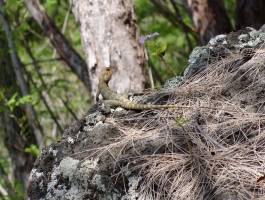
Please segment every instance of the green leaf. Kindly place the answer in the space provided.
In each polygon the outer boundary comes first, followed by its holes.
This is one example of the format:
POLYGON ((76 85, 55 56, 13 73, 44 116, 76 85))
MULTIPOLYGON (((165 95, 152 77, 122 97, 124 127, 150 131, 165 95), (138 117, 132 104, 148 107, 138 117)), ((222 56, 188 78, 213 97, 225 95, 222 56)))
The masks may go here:
POLYGON ((17 107, 24 104, 32 104, 32 105, 36 104, 37 98, 32 95, 26 95, 19 98, 18 95, 17 91, 16 93, 14 93, 10 99, 6 102, 6 106, 12 111, 17 107))
POLYGON ((151 56, 154 57, 159 57, 164 55, 167 49, 167 43, 163 41, 164 42, 157 40, 153 40, 155 41, 147 41, 147 47, 149 50, 151 56))
POLYGON ((167 43, 166 42, 158 41, 157 40, 156 45, 157 49, 156 50, 158 56, 163 56, 165 53, 167 49, 167 43))
POLYGON ((18 106, 22 104, 28 104, 26 103, 30 104, 34 104, 33 101, 34 103, 34 99, 32 95, 27 95, 25 96, 24 96, 18 99, 17 103, 17 107, 18 106))
POLYGON ((29 153, 36 157, 39 155, 39 149, 37 145, 33 144, 32 143, 29 147, 25 148, 25 152, 29 153))
POLYGON ((16 106, 17 99, 18 93, 14 93, 10 99, 6 102, 6 104, 11 111, 13 111, 13 110, 16 106))

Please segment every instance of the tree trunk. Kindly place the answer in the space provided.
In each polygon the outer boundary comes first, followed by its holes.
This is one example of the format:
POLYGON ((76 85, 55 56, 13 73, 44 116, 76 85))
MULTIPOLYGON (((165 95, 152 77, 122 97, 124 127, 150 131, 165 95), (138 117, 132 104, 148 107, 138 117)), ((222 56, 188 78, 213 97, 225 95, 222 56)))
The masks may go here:
MULTIPOLYGON (((12 174, 14 175, 15 179, 22 183, 22 187, 26 188, 26 185, 30 171, 33 167, 34 159, 33 155, 25 152, 25 148, 32 144, 36 144, 36 140, 29 123, 24 119, 27 119, 26 114, 21 106, 18 106, 12 111, 6 108, 0 112, 0 122, 1 130, 3 130, 3 138, 4 144, 8 151, 9 155, 11 159, 12 167, 12 174)), ((0 104, 5 107, 4 99, 8 100, 16 93, 20 93, 15 78, 15 74, 13 70, 8 49, 6 40, 1 37, 0 40, 0 89, 3 95, 3 99, 0 98, 0 104)), ((1 30, 0 35, 5 35, 1 30)))
POLYGON ((223 0, 188 0, 188 5, 191 10, 192 14, 193 22, 199 34, 201 43, 205 44, 214 36, 219 34, 226 33, 230 32, 232 29, 232 27, 225 9, 224 5, 223 0))
POLYGON ((144 52, 138 41, 137 30, 133 8, 132 0, 114 0, 110 1, 102 0, 89 0, 85 1, 79 0, 73 0, 73 11, 76 18, 81 23, 81 35, 82 41, 87 58, 88 67, 92 89, 92 96, 95 97, 97 92, 98 76, 102 68, 112 66, 116 70, 110 82, 110 87, 119 93, 122 93, 130 91, 139 91, 143 90, 145 81, 144 70, 144 52))
POLYGON ((236 15, 236 29, 240 29, 245 27, 250 26, 254 28, 259 29, 265 22, 265 17, 264 13, 265 9, 265 1, 263 0, 237 0, 236 15))

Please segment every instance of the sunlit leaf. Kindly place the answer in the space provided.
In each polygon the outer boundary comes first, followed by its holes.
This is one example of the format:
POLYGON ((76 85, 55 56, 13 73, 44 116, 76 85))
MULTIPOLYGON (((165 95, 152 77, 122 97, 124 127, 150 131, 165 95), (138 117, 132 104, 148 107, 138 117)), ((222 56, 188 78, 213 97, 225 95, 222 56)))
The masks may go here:
POLYGON ((29 147, 25 148, 25 152, 29 153, 36 157, 39 155, 39 147, 38 149, 37 145, 33 144, 32 143, 29 147))

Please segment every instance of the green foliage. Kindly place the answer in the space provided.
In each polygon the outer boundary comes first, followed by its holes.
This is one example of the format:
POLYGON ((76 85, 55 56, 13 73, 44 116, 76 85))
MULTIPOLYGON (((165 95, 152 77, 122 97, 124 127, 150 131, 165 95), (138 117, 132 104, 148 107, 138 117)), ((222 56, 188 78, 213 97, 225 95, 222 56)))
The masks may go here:
MULTIPOLYGON (((43 33, 41 29, 28 12, 26 8, 23 0, 9 0, 11 1, 6 1, 5 10, 11 26, 13 38, 15 42, 16 48, 20 58, 25 65, 25 70, 27 74, 35 83, 28 81, 30 88, 30 95, 20 97, 15 91, 7 93, 12 95, 1 99, 0 100, 0 111, 8 110, 13 111, 19 106, 28 103, 33 105, 37 112, 38 117, 41 121, 42 126, 45 126, 45 135, 50 133, 54 123, 49 112, 48 111, 42 100, 41 94, 43 95, 54 113, 58 116, 60 123, 63 127, 73 121, 73 117, 65 107, 60 98, 62 98, 77 116, 81 116, 85 110, 89 107, 89 94, 87 94, 86 90, 74 74, 60 61, 51 61, 58 56, 43 33), (32 60, 25 48, 25 43, 28 45, 35 59, 39 62, 36 66, 32 65, 32 60), (41 74, 44 81, 45 85, 40 81, 39 74, 41 74)), ((40 2, 60 30, 64 24, 66 28, 64 34, 67 38, 81 55, 83 54, 82 49, 80 35, 78 26, 72 14, 69 13, 70 5, 68 1, 50 0, 42 0, 40 2)), ((19 119, 19 124, 24 126, 25 120, 19 119)), ((5 38, 4 34, 0 34, 0 36, 5 38)))
MULTIPOLYGON (((138 23, 142 35, 150 34, 155 32, 159 32, 159 36, 152 40, 146 41, 145 45, 149 52, 150 59, 154 66, 153 70, 159 72, 160 79, 163 81, 173 76, 181 74, 184 70, 187 63, 187 59, 190 52, 185 35, 180 27, 175 26, 159 13, 158 8, 153 5, 151 1, 147 0, 135 0, 135 8, 137 16, 138 23)), ((189 16, 187 14, 183 14, 183 21, 189 25, 192 26, 189 16)), ((174 11, 170 5, 167 1, 163 1, 174 14, 174 11)), ((192 44, 193 45, 197 44, 191 36, 192 44)), ((184 13, 182 7, 179 12, 184 13)), ((157 77, 153 77, 158 81, 157 77)), ((160 85, 162 83, 156 82, 160 85)))
POLYGON ((49 0, 44 2, 46 3, 44 4, 46 8, 48 11, 53 10, 56 5, 58 4, 57 1, 58 0, 49 0))
MULTIPOLYGON (((10 162, 6 154, 2 151, 4 150, 0 150, 0 186, 1 186, 9 192, 8 196, 1 197, 0 198, 2 200, 19 200, 24 199, 25 193, 22 184, 15 180, 11 181, 10 178, 11 177, 7 174, 10 174, 10 162)), ((1 143, 0 145, 2 145, 1 143)))
POLYGON ((4 96, 4 90, 1 86, 0 89, 0 113, 4 111, 5 111, 5 107, 6 107, 4 104, 5 97, 4 96))
POLYGON ((29 147, 25 148, 25 152, 29 153, 36 157, 39 155, 39 149, 37 145, 33 144, 32 143, 29 147))
POLYGON ((11 111, 18 105, 17 103, 18 101, 17 100, 18 94, 16 93, 8 100, 7 100, 6 104, 11 111))
POLYGON ((12 112, 16 107, 17 107, 24 104, 32 104, 32 105, 36 104, 37 100, 33 95, 27 95, 20 97, 19 97, 18 93, 14 93, 11 97, 11 98, 7 100, 6 105, 12 112))
POLYGON ((236 1, 234 0, 226 0, 224 1, 225 7, 229 16, 229 18, 234 28, 235 24, 235 15, 236 1))
MULTIPOLYGON (((0 85, 0 112, 5 112, 5 114, 15 120, 19 127, 20 133, 29 145, 31 142, 29 125, 22 105, 27 104, 33 105, 37 113, 38 120, 43 128, 45 137, 50 139, 43 142, 51 142, 58 138, 58 134, 54 137, 51 133, 54 128, 54 122, 51 118, 51 116, 43 102, 42 97, 46 99, 53 113, 55 113, 62 127, 64 127, 73 122, 73 117, 65 107, 61 100, 62 99, 66 102, 68 106, 78 117, 82 116, 89 107, 89 95, 86 90, 75 75, 60 61, 53 60, 59 57, 54 50, 50 43, 44 35, 42 30, 27 11, 23 0, 9 0, 5 2, 5 11, 8 19, 16 49, 19 57, 24 65, 25 75, 30 91, 30 95, 20 96, 18 87, 15 81, 10 81, 15 79, 13 75, 11 79, 2 75, 8 86, 4 86, 0 85), (27 44, 38 64, 33 66, 33 61, 26 49, 25 43, 27 44), (40 80, 39 74, 43 77, 44 83, 40 80)), ((48 14, 60 30, 65 23, 66 28, 64 34, 70 42, 73 47, 82 55, 82 49, 80 35, 78 26, 72 14, 67 18, 70 6, 68 1, 52 0, 41 1, 41 3, 45 8, 48 14)), ((0 169, 2 165, 6 175, 0 174, 0 185, 11 190, 10 194, 4 200, 19 200, 24 199, 24 193, 22 185, 11 176, 11 168, 9 155, 1 152, 4 146, 3 141, 5 134, 2 126, 0 123, 0 147, 0 169)), ((9 52, 6 41, 6 37, 3 31, 0 31, 0 64, 12 68, 12 63, 7 52, 9 52), (4 61, 4 63, 2 58, 7 58, 8 62, 4 61)), ((37 144, 31 144, 24 149, 24 151, 35 156, 39 155, 39 150, 37 144)))
POLYGON ((24 198, 25 196, 25 192, 23 187, 21 183, 20 182, 15 180, 13 184, 13 187, 15 192, 13 196, 11 196, 10 200, 20 200, 24 198))
MULTIPOLYGON (((6 172, 6 168, 7 170, 10 166, 8 160, 2 156, 0 158, 0 175, 8 174, 6 172)), ((2 154, 0 151, 0 156, 2 154)))
POLYGON ((143 20, 148 16, 152 15, 155 10, 155 9, 151 3, 149 2, 151 1, 143 0, 136 0, 135 3, 135 10, 136 14, 138 17, 138 22, 142 23, 140 22, 143 20))
POLYGON ((16 181, 11 185, 12 187, 8 189, 13 191, 12 192, 12 193, 7 196, 4 196, 2 200, 20 200, 24 199, 25 195, 25 192, 23 187, 22 184, 17 181, 16 181))
POLYGON ((167 51, 167 46, 166 42, 164 42, 160 40, 151 40, 146 42, 146 46, 149 50, 150 54, 150 56, 155 58, 156 57, 160 57, 164 55, 165 55, 166 49, 167 51))

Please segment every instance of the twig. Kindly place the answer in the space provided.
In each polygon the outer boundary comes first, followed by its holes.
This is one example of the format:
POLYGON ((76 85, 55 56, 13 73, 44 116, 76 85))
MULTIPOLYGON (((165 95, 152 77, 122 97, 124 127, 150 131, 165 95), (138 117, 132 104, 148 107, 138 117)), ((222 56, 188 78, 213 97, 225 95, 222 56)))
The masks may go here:
MULTIPOLYGON (((64 34, 68 23, 69 17, 71 11, 72 5, 72 1, 70 1, 70 5, 68 10, 64 19, 64 21, 61 32, 64 34)), ((52 57, 55 58, 56 54, 56 50, 54 48, 53 55, 52 57)))
POLYGON ((174 0, 170 0, 171 3, 175 11, 175 12, 177 19, 178 20, 181 27, 185 35, 189 48, 190 52, 193 48, 193 46, 188 34, 192 32, 194 32, 194 30, 184 23, 183 19, 178 8, 176 4, 176 1, 174 0))
POLYGON ((54 113, 50 107, 46 99, 42 93, 38 88, 36 83, 32 78, 30 75, 28 77, 30 81, 34 87, 38 92, 45 106, 51 117, 57 126, 61 135, 63 133, 63 129, 58 120, 57 121, 58 116, 55 114, 54 113))
MULTIPOLYGON (((40 80, 43 88, 46 89, 49 96, 50 96, 49 92, 48 91, 49 91, 46 83, 42 76, 41 72, 39 71, 40 67, 40 65, 39 67, 37 61, 33 55, 33 54, 26 41, 24 41, 24 45, 26 50, 28 54, 32 60, 32 63, 35 67, 35 69, 40 80)), ((59 98, 64 105, 68 111, 72 116, 75 120, 78 120, 78 118, 74 112, 69 106, 67 102, 63 98, 59 96, 59 98)))
POLYGON ((54 58, 39 60, 35 60, 35 62, 32 62, 24 64, 24 66, 32 65, 41 63, 52 62, 60 61, 62 59, 59 57, 55 58, 54 58))
POLYGON ((162 85, 162 81, 163 82, 159 72, 157 71, 151 59, 150 58, 148 50, 146 50, 147 56, 147 60, 148 66, 151 70, 152 72, 151 76, 152 74, 152 77, 149 77, 150 79, 151 85, 152 83, 153 85, 155 84, 151 82, 152 80, 153 82, 153 72, 155 77, 162 85))
POLYGON ((28 10, 32 15, 32 16, 36 22, 37 22, 44 32, 49 39, 53 46, 55 48, 62 59, 72 71, 76 74, 86 87, 89 93, 91 90, 91 83, 89 78, 89 74, 87 65, 85 61, 78 53, 70 44, 69 42, 60 31, 53 21, 52 20, 47 14, 41 6, 38 0, 24 0, 26 6, 28 10))
POLYGON ((145 48, 144 48, 146 60, 148 62, 146 62, 148 65, 148 75, 150 83, 152 89, 154 89, 154 82, 151 66, 149 64, 149 57, 148 50, 145 48))
MULTIPOLYGON (((36 60, 31 51, 31 50, 26 42, 24 40, 24 45, 26 50, 28 54, 32 60, 32 62, 35 67, 35 69, 43 87, 46 89, 48 88, 46 83, 43 78, 39 70, 39 68, 40 68, 36 62, 36 60)), ((43 92, 39 92, 41 98, 51 117, 56 124, 61 134, 63 131, 62 127, 57 119, 59 117, 55 114, 54 114, 52 110, 48 104, 48 101, 47 103, 46 99, 42 93, 43 92)), ((62 101, 66 108, 73 117, 74 119, 78 120, 77 116, 74 113, 68 105, 67 102, 60 97, 58 98, 62 101)), ((36 88, 37 88, 36 84, 31 78, 31 81, 35 87, 36 88)), ((50 96, 49 92, 48 95, 50 96)), ((38 88, 37 90, 39 91, 38 88)))
POLYGON ((0 197, 3 197, 3 199, 8 196, 8 194, 4 187, 3 188, 1 184, 0 187, 0 197))
POLYGON ((176 17, 170 10, 163 5, 160 1, 156 0, 152 0, 153 5, 154 5, 159 8, 158 11, 176 27, 178 27, 179 24, 185 34, 185 36, 187 40, 189 47, 190 52, 192 49, 192 43, 189 38, 188 33, 192 34, 195 39, 198 40, 198 38, 196 34, 193 29, 184 23, 183 20, 176 20, 178 19, 178 15, 176 13, 177 17, 176 19, 176 17))
POLYGON ((68 111, 72 116, 75 120, 79 120, 77 116, 71 108, 69 107, 68 102, 63 99, 64 98, 59 97, 62 102, 68 111))

